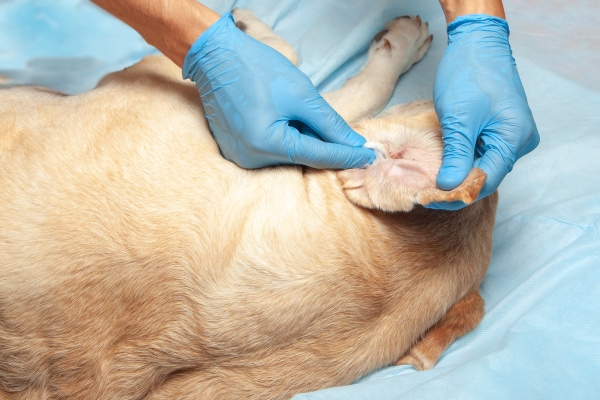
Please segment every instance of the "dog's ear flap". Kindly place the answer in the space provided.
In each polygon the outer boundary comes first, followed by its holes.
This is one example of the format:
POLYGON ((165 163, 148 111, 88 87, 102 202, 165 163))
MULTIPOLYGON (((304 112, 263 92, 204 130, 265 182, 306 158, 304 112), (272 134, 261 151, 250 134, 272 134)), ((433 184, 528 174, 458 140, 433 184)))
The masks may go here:
POLYGON ((466 204, 470 204, 477 199, 487 177, 485 173, 480 168, 473 168, 463 182, 457 188, 447 191, 442 190, 435 187, 428 191, 422 192, 418 199, 418 204, 425 205, 436 202, 446 202, 461 201, 466 204))
POLYGON ((342 183, 342 187, 347 198, 354 203, 360 206, 371 209, 377 209, 390 212, 397 211, 409 211, 416 205, 425 205, 436 202, 444 202, 461 201, 468 205, 476 200, 486 180, 486 174, 478 168, 472 170, 462 184, 452 190, 446 191, 438 189, 435 182, 438 166, 433 170, 432 166, 412 160, 382 159, 378 159, 373 164, 363 169, 356 169, 341 171, 337 174, 342 183))

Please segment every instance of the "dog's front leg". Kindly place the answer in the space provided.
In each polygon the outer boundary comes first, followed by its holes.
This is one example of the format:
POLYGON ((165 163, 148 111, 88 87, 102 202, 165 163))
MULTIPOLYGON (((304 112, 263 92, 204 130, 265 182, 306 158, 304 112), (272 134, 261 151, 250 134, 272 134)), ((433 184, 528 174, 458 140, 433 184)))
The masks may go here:
POLYGON ((428 32, 428 24, 422 22, 419 17, 404 16, 395 19, 387 24, 384 30, 375 36, 369 50, 368 60, 359 73, 347 81, 339 90, 325 94, 325 98, 340 115, 349 123, 367 117, 372 117, 382 110, 389 100, 399 76, 405 72, 415 63, 422 59, 429 47, 433 37, 428 32))

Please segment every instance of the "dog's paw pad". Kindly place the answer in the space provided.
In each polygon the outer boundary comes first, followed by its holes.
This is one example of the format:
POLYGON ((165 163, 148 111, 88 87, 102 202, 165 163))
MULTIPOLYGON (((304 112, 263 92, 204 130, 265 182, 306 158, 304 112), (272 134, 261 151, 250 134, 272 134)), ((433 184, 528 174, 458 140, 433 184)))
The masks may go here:
POLYGON ((422 21, 421 17, 402 16, 395 19, 386 24, 385 29, 376 34, 373 40, 371 51, 377 51, 384 49, 391 52, 393 57, 406 60, 408 67, 421 59, 429 48, 433 37, 429 34, 428 23, 422 21))
POLYGON ((373 38, 374 43, 375 42, 380 42, 381 40, 389 31, 388 29, 385 29, 381 31, 373 38))

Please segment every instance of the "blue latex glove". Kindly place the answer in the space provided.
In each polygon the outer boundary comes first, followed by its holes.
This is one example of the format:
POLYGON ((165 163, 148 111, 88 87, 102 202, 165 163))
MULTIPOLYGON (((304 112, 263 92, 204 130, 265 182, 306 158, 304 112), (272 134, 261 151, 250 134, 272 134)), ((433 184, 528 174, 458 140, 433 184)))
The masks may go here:
POLYGON ((247 35, 236 27, 232 15, 228 12, 202 34, 190 48, 183 65, 183 79, 189 78, 195 82, 202 99, 206 115, 215 139, 224 157, 244 168, 255 168, 283 164, 302 164, 310 167, 340 169, 362 167, 373 162, 375 155, 373 150, 360 147, 365 143, 365 139, 351 129, 320 95, 308 77, 277 51, 247 35))
MULTIPOLYGON (((468 15, 459 17, 448 25, 448 46, 437 69, 434 85, 434 105, 441 124, 444 147, 442 163, 437 179, 437 186, 444 190, 453 189, 463 181, 472 167, 480 167, 488 176, 479 198, 487 196, 494 192, 519 158, 533 150, 539 144, 539 136, 512 54, 508 38, 510 31, 505 20, 485 15, 468 15)), ((465 206, 463 202, 429 204, 428 208, 457 209, 465 206)))

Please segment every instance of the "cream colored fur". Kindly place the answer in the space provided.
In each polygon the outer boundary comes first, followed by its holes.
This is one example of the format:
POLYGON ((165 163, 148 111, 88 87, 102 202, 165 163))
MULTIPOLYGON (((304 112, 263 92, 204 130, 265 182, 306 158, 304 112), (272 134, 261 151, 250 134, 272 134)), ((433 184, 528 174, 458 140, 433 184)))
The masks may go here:
MULTIPOLYGON (((105 77, 95 90, 72 97, 39 88, 16 88, 0 91, 0 399, 285 399, 299 392, 350 383, 372 370, 398 362, 410 362, 419 368, 431 367, 453 339, 476 326, 484 306, 477 291, 489 263, 496 199, 495 194, 457 212, 434 211, 419 206, 431 201, 460 198, 468 202, 475 199, 483 181, 474 179, 452 192, 436 192, 433 181, 442 150, 438 124, 429 102, 394 108, 379 118, 371 119, 386 103, 396 78, 424 55, 431 39, 419 18, 397 18, 371 47, 368 65, 339 91, 328 95, 329 102, 367 138, 385 145, 385 154, 369 168, 337 172, 290 166, 245 171, 222 158, 208 128, 195 86, 181 80, 181 71, 163 56, 148 57, 132 67, 105 77)), ((246 26, 257 23, 251 14, 243 18, 246 26)))

